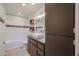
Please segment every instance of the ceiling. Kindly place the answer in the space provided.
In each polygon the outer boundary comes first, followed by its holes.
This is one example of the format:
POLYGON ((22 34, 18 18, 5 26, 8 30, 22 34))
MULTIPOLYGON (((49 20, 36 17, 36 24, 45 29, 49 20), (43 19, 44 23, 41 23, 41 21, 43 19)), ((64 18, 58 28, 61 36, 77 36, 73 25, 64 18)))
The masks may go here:
POLYGON ((6 13, 8 13, 14 15, 20 15, 17 13, 21 12, 21 15, 20 16, 28 17, 33 15, 34 14, 40 9, 44 7, 44 3, 37 3, 34 5, 33 5, 30 3, 26 3, 26 5, 24 6, 22 6, 22 3, 3 3, 3 5, 5 9, 6 13))

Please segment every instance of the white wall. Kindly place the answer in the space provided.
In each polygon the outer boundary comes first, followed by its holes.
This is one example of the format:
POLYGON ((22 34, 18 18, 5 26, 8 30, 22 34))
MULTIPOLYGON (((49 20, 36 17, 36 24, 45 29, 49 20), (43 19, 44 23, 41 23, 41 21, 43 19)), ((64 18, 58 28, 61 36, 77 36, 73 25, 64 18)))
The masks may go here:
MULTIPOLYGON (((4 42, 6 38, 5 37, 5 31, 6 27, 5 29, 5 24, 2 24, 0 21, 0 55, 4 55, 4 49, 3 40, 4 42)), ((7 19, 6 14, 5 16, 5 11, 2 4, 0 4, 0 18, 1 16, 3 20, 6 21, 7 19)))
POLYGON ((0 18, 1 16, 6 23, 7 17, 5 14, 5 10, 2 4, 0 2, 0 18))

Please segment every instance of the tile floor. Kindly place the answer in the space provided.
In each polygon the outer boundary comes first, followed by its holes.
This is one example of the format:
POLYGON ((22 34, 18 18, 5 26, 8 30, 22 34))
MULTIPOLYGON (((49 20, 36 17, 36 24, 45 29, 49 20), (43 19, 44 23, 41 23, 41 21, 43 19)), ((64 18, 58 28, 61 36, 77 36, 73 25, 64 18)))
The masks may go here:
POLYGON ((30 54, 28 52, 26 47, 24 46, 19 48, 18 48, 8 51, 5 52, 5 56, 30 56, 30 54))

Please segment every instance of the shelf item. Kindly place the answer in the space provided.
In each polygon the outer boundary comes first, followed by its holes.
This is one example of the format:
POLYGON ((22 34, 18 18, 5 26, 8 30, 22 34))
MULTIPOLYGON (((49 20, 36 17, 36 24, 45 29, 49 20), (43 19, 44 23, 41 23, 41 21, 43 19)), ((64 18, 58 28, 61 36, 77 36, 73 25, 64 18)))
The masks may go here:
POLYGON ((30 31, 33 32, 35 32, 35 27, 30 27, 30 31))
POLYGON ((30 25, 35 25, 35 23, 34 19, 31 19, 30 21, 30 25))
POLYGON ((36 30, 35 25, 35 20, 34 19, 30 19, 30 26, 29 30, 32 32, 35 32, 36 31, 35 28, 36 30))

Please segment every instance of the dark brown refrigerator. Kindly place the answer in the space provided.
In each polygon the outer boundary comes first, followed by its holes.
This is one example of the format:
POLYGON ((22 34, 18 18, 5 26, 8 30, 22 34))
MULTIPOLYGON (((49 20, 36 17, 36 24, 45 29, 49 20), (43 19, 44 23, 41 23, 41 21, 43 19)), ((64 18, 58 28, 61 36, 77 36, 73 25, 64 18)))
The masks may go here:
POLYGON ((74 36, 73 29, 75 25, 74 22, 75 24, 75 4, 71 3, 46 3, 45 5, 45 9, 46 15, 45 20, 46 34, 46 40, 45 55, 48 56, 71 56, 75 55, 75 51, 74 48, 75 46, 73 44, 74 36))

